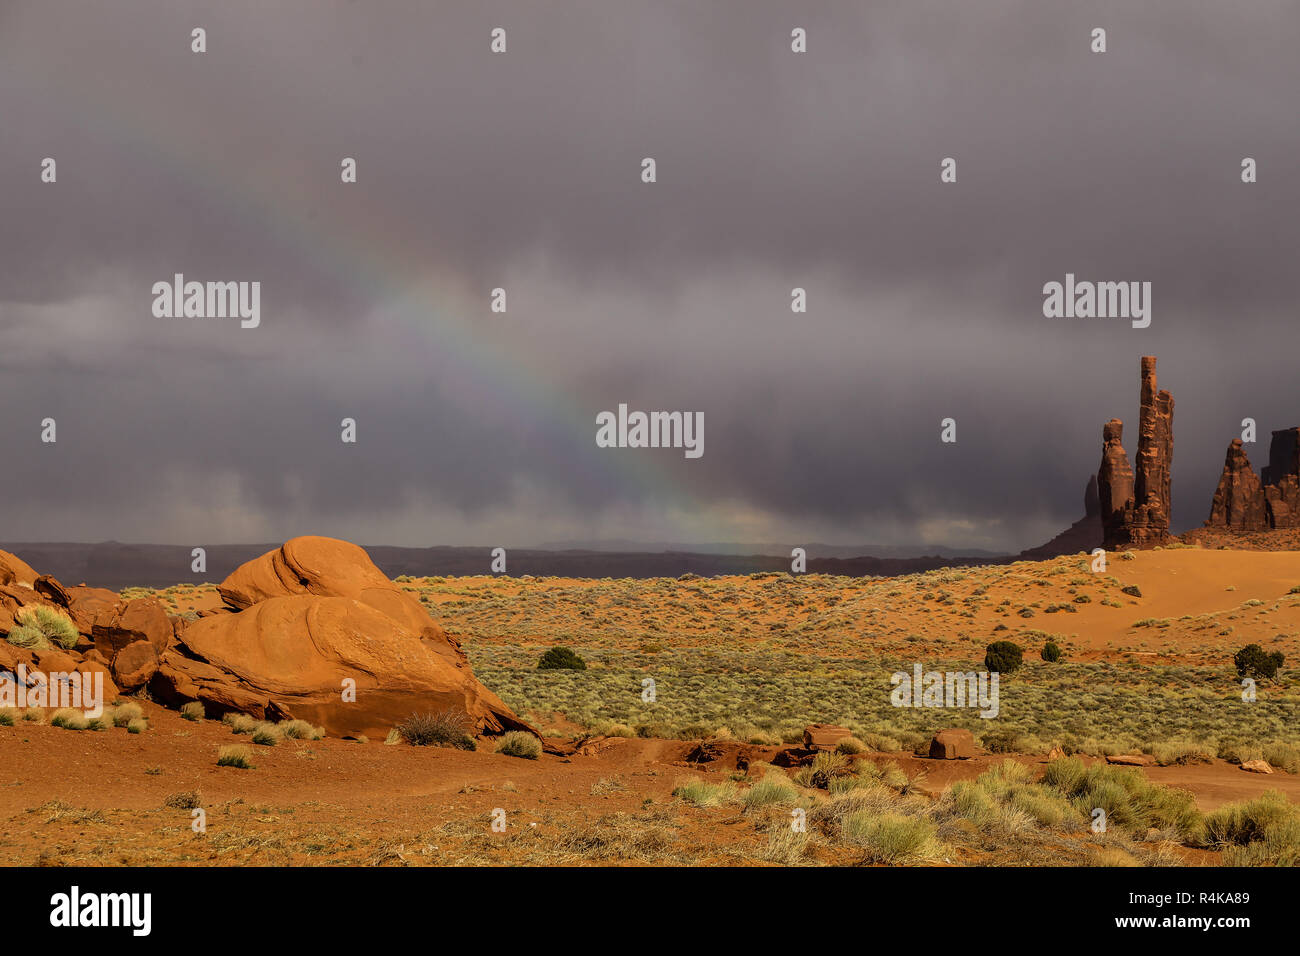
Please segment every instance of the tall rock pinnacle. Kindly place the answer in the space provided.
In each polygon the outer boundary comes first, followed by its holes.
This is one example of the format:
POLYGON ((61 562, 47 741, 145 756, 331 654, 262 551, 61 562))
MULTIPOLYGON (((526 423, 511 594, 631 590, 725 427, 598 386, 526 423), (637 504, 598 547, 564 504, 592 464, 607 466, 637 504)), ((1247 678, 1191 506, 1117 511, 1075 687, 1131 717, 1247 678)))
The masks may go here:
POLYGON ((1103 453, 1098 479, 1106 548, 1151 547, 1168 542, 1171 510, 1171 468, 1173 448, 1172 422, 1174 402, 1168 391, 1157 391, 1156 360, 1152 355, 1141 358, 1142 383, 1138 446, 1134 471, 1130 471, 1127 456, 1122 446, 1122 422, 1114 418, 1103 427, 1103 453))
POLYGON ((1268 526, 1264 491, 1261 482, 1252 469, 1241 439, 1237 438, 1230 443, 1225 459, 1224 468, 1212 502, 1211 514, 1205 525, 1239 531, 1251 532, 1263 530, 1268 526))

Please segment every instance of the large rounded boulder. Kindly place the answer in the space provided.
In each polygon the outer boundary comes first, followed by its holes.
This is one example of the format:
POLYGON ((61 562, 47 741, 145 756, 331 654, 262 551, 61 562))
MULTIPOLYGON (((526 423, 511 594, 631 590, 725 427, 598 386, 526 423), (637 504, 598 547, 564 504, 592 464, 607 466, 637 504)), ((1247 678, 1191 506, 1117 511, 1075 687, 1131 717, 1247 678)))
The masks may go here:
POLYGON ((512 729, 533 730, 475 678, 460 647, 433 622, 419 602, 388 580, 361 548, 332 538, 298 538, 236 569, 219 587, 225 602, 237 611, 201 618, 178 631, 176 647, 163 654, 151 687, 171 703, 196 698, 218 710, 242 710, 262 717, 307 719, 336 735, 384 736, 394 725, 414 713, 465 712, 480 732, 497 733, 512 729))
POLYGON ((29 588, 34 587, 36 581, 39 576, 37 572, 14 554, 0 549, 0 585, 6 585, 15 584, 29 588))
POLYGON ((245 692, 275 703, 271 712, 306 719, 337 735, 385 735, 394 725, 414 712, 464 711, 480 731, 492 733, 526 726, 493 694, 480 684, 469 669, 452 666, 409 630, 375 608, 352 598, 297 595, 266 599, 239 613, 206 618, 190 624, 184 632, 183 645, 195 656, 228 676, 245 692))
POLYGON ((400 589, 375 566, 363 548, 345 541, 321 536, 303 536, 290 540, 280 547, 240 566, 220 584, 218 590, 227 605, 237 610, 247 609, 268 598, 297 595, 351 598, 373 607, 428 642, 436 653, 455 663, 466 664, 466 659, 457 642, 449 638, 411 594, 400 589))

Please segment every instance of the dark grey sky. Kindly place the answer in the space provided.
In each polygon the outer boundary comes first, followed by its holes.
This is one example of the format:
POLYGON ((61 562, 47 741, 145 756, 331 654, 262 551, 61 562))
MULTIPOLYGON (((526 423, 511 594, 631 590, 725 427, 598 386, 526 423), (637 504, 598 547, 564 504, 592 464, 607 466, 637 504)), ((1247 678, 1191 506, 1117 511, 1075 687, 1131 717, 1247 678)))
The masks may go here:
POLYGON ((244 2, 0 2, 0 539, 220 543, 326 533, 379 544, 524 544, 557 539, 928 543, 1014 549, 1036 545, 1079 516, 1106 418, 1123 417, 1134 452, 1139 355, 1154 354, 1175 402, 1174 520, 1180 531, 1205 519, 1227 444, 1248 414, 1266 432, 1300 422, 1294 372, 1300 142, 1300 8, 1292 2, 766 2, 244 2), (1067 274, 1153 283, 1153 324, 1043 318, 1041 287, 1067 274), (150 286, 179 272, 192 279, 261 281, 262 327, 243 331, 237 321, 154 318, 150 286), (595 448, 595 415, 618 406, 705 412, 705 454, 595 448), (341 157, 358 158, 359 183, 339 183, 341 157), (808 288, 809 313, 790 313, 790 287, 808 288), (343 416, 359 420, 358 445, 338 441, 343 416), (808 29, 809 53, 788 52, 792 27, 808 29), (509 313, 487 311, 494 286, 508 289, 509 313), (1239 182, 1243 156, 1259 160, 1259 183, 1239 182), (958 419, 958 443, 939 443, 942 417, 958 419), (508 30, 508 53, 489 53, 489 30, 508 30), (958 183, 939 183, 939 161, 957 158, 958 183), (1091 28, 1107 28, 1109 52, 1089 52, 1091 28), (657 184, 638 181, 643 156, 658 160, 657 184), (39 182, 43 157, 58 160, 58 184, 39 182), (58 420, 57 445, 39 442, 42 418, 58 420), (190 53, 192 27, 207 28, 208 53, 190 53))

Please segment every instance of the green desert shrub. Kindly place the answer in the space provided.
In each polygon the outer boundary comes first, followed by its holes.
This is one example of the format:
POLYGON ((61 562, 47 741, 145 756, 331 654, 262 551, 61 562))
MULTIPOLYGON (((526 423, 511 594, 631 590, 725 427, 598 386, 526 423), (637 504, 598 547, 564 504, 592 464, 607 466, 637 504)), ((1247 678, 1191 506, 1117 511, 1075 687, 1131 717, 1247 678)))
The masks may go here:
POLYGON ((837 751, 824 751, 816 754, 810 764, 799 769, 794 778, 795 783, 805 787, 829 790, 833 779, 839 777, 851 774, 853 765, 846 755, 837 751))
POLYGON ((310 740, 320 740, 325 736, 322 728, 316 727, 307 721, 298 719, 280 722, 276 727, 283 736, 291 739, 310 740))
POLYGON ((74 647, 80 638, 77 628, 66 614, 58 609, 41 605, 21 609, 15 616, 17 627, 11 631, 7 638, 12 645, 42 650, 54 645, 67 649, 74 647))
POLYGON ((697 807, 707 808, 735 802, 739 797, 738 789, 732 781, 726 781, 716 784, 712 784, 697 778, 693 778, 679 784, 673 791, 673 796, 697 807))
POLYGON ((861 735, 860 739, 873 751, 889 753, 896 752, 905 748, 897 738, 879 733, 872 732, 861 735))
POLYGON ((1007 753, 1015 753, 1019 751, 1018 743, 1020 739, 1020 734, 1013 730, 1001 730, 984 733, 980 739, 981 745, 992 753, 1002 754, 1007 753))
POLYGON ((252 763, 252 755, 248 748, 240 745, 222 746, 218 752, 217 765, 234 767, 242 769, 252 769, 256 766, 252 763))
POLYGON ((1017 791, 1010 799, 1009 806, 1026 814, 1041 826, 1050 827, 1059 826, 1068 819, 1075 816, 1075 810, 1068 801, 1046 788, 1028 787, 1017 791))
POLYGON ((1003 640, 991 643, 986 647, 985 667, 989 672, 1010 673, 1018 669, 1023 663, 1023 648, 1011 641, 1003 640))
POLYGON ((72 730, 84 730, 90 728, 90 721, 82 712, 72 708, 60 708, 51 715, 50 720, 51 726, 72 730))
POLYGON ((795 866, 806 862, 811 851, 810 835, 805 832, 795 832, 788 826, 778 826, 768 832, 767 842, 759 851, 759 856, 766 861, 787 866, 795 866))
POLYGON ((626 724, 602 718, 598 718, 588 722, 588 730, 594 735, 613 737, 631 738, 638 736, 637 731, 626 724))
POLYGON ((1146 748, 1160 766, 1199 764, 1212 762, 1216 753, 1208 747, 1198 743, 1182 741, 1169 741, 1153 744, 1146 748))
POLYGON ((925 818, 891 813, 877 815, 867 812, 856 812, 845 817, 840 831, 843 841, 865 850, 865 861, 887 864, 896 864, 927 859, 935 855, 937 850, 934 838, 935 828, 933 823, 925 818))
POLYGON ((280 741, 280 734, 274 724, 263 722, 254 728, 251 735, 251 739, 254 744, 265 746, 274 746, 280 741))
POLYGON ((148 726, 147 721, 141 718, 137 718, 131 720, 127 725, 127 730, 129 734, 139 734, 146 730, 148 726))
POLYGON ((1263 759, 1263 749, 1260 745, 1244 741, 1232 739, 1220 739, 1217 749, 1216 755, 1227 762, 1239 765, 1248 761, 1258 759, 1263 759))
POLYGON ((112 709, 113 723, 119 727, 127 727, 133 721, 143 717, 143 710, 139 704, 129 701, 115 705, 112 709))
POLYGON ((1060 647, 1053 641, 1048 640, 1044 645, 1041 652, 1041 658, 1046 662, 1051 663, 1055 663, 1060 661, 1062 654, 1060 647))
POLYGON ((1265 829, 1261 838, 1242 845, 1230 845, 1223 851, 1222 862, 1223 866, 1277 866, 1294 867, 1300 865, 1300 820, 1293 817, 1274 823, 1265 829))
POLYGON ((231 712, 222 716, 222 722, 228 725, 231 729, 232 733, 238 735, 251 733, 259 726, 261 722, 247 714, 231 712))
POLYGON ((1265 652, 1259 644, 1251 643, 1240 649, 1233 657, 1238 676, 1270 679, 1274 678, 1284 662, 1284 655, 1279 650, 1271 653, 1265 652))
POLYGON ((587 664, 577 653, 566 647, 552 647, 543 654, 537 666, 538 670, 564 669, 571 670, 587 670, 587 664))
POLYGON ((1137 829, 1150 828, 1174 830, 1185 840, 1199 840, 1205 824, 1204 816, 1196 809, 1193 795, 1186 790, 1152 784, 1137 769, 1100 764, 1085 767, 1080 759, 1072 757, 1050 762, 1044 772, 1044 783, 1065 795, 1077 810, 1090 820, 1098 807, 1104 811, 1108 825, 1137 829))
POLYGON ((978 828, 1023 831, 1033 823, 1047 827, 1059 826, 1067 820, 1078 820, 1078 813, 1065 796, 1055 789, 1033 782, 1033 772, 1027 765, 1008 760, 992 767, 973 781, 963 781, 953 784, 940 799, 937 809, 940 818, 968 820, 978 828))
POLYGON ((510 731, 503 735, 499 740, 495 749, 496 753, 527 759, 538 759, 542 752, 542 746, 540 740, 532 734, 521 731, 510 731))
POLYGON ((1140 589, 1137 585, 1129 585, 1121 588, 1121 593, 1134 597, 1142 597, 1142 593, 1140 589))
POLYGON ((205 715, 205 711, 202 703, 198 701, 192 701, 183 705, 180 709, 180 716, 184 719, 191 721, 200 721, 204 719, 205 715))
POLYGON ((1288 744, 1279 742, 1264 744, 1262 751, 1263 758, 1271 765, 1292 774, 1300 773, 1300 751, 1288 744))
POLYGON ((23 625, 15 627, 8 632, 6 639, 9 643, 20 648, 36 650, 48 649, 51 645, 40 629, 32 626, 23 625))
POLYGON ((15 722, 14 710, 10 708, 0 709, 0 726, 5 726, 10 727, 14 726, 15 722))
POLYGON ((452 747, 465 750, 476 750, 474 739, 469 733, 472 723, 466 712, 455 710, 445 710, 437 713, 413 714, 395 728, 397 735, 408 744, 414 746, 431 746, 452 747))
POLYGON ((1206 820, 1195 804, 1194 796, 1189 790, 1166 786, 1154 785, 1147 783, 1135 794, 1135 801, 1141 826, 1176 832, 1183 840, 1191 842, 1201 840, 1206 820))
POLYGON ((1203 836, 1205 845, 1223 848, 1222 864, 1229 866, 1300 866, 1300 810, 1278 791, 1269 791, 1262 795, 1244 802, 1226 805, 1206 815, 1203 836))
POLYGON ((1044 771, 1043 783, 1059 790, 1067 795, 1073 795, 1081 790, 1088 769, 1084 762, 1078 757, 1066 757, 1049 762, 1044 771))
POLYGON ((1033 775, 1029 766, 1013 760, 1004 760, 988 769, 976 779, 990 793, 999 797, 1009 796, 1016 789, 1028 785, 1033 775))
POLYGON ((978 827, 988 826, 997 818, 998 810, 996 802, 986 789, 974 781, 958 781, 945 791, 937 807, 937 812, 940 816, 969 820, 978 827))

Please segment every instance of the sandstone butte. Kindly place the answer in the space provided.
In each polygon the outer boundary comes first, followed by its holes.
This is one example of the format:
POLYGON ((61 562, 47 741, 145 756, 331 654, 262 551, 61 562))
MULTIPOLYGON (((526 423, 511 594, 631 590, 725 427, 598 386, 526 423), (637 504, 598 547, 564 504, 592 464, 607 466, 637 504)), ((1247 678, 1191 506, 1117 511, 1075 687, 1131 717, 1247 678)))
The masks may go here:
POLYGON ((1272 432, 1268 464, 1257 477, 1250 464, 1241 439, 1233 439, 1229 445, 1222 474, 1212 501, 1210 514, 1205 527, 1243 533, 1300 528, 1300 426, 1272 432))
POLYGON ((155 699, 172 707, 199 700, 211 716, 237 711, 266 719, 305 718, 335 736, 383 736, 410 714, 462 710, 482 735, 514 729, 537 733, 474 677, 461 646, 431 619, 417 600, 387 579, 359 546, 326 537, 300 537, 237 568, 218 588, 228 608, 209 612, 194 621, 169 616, 153 598, 125 600, 105 588, 65 587, 0 550, 0 634, 8 634, 22 609, 41 604, 65 611, 79 631, 78 643, 72 649, 28 650, 0 641, 0 668, 14 673, 19 662, 35 671, 72 670, 103 673, 107 698, 147 686, 155 699), (355 700, 344 700, 348 688, 355 688, 355 700))
MULTIPOLYGON (((1141 400, 1138 451, 1133 468, 1123 447, 1123 421, 1113 418, 1103 426, 1103 448, 1099 470, 1085 492, 1085 517, 1045 545, 1021 553, 1020 559, 1039 559, 1090 550, 1099 545, 1108 549, 1153 547, 1170 543, 1171 485, 1174 401, 1167 391, 1158 390, 1155 357, 1141 358, 1141 400)), ((1300 544, 1300 425, 1272 432, 1268 463, 1258 475, 1252 468, 1241 438, 1233 438, 1228 447, 1222 472, 1204 525, 1181 536, 1184 542, 1198 545, 1291 550, 1300 544)))

